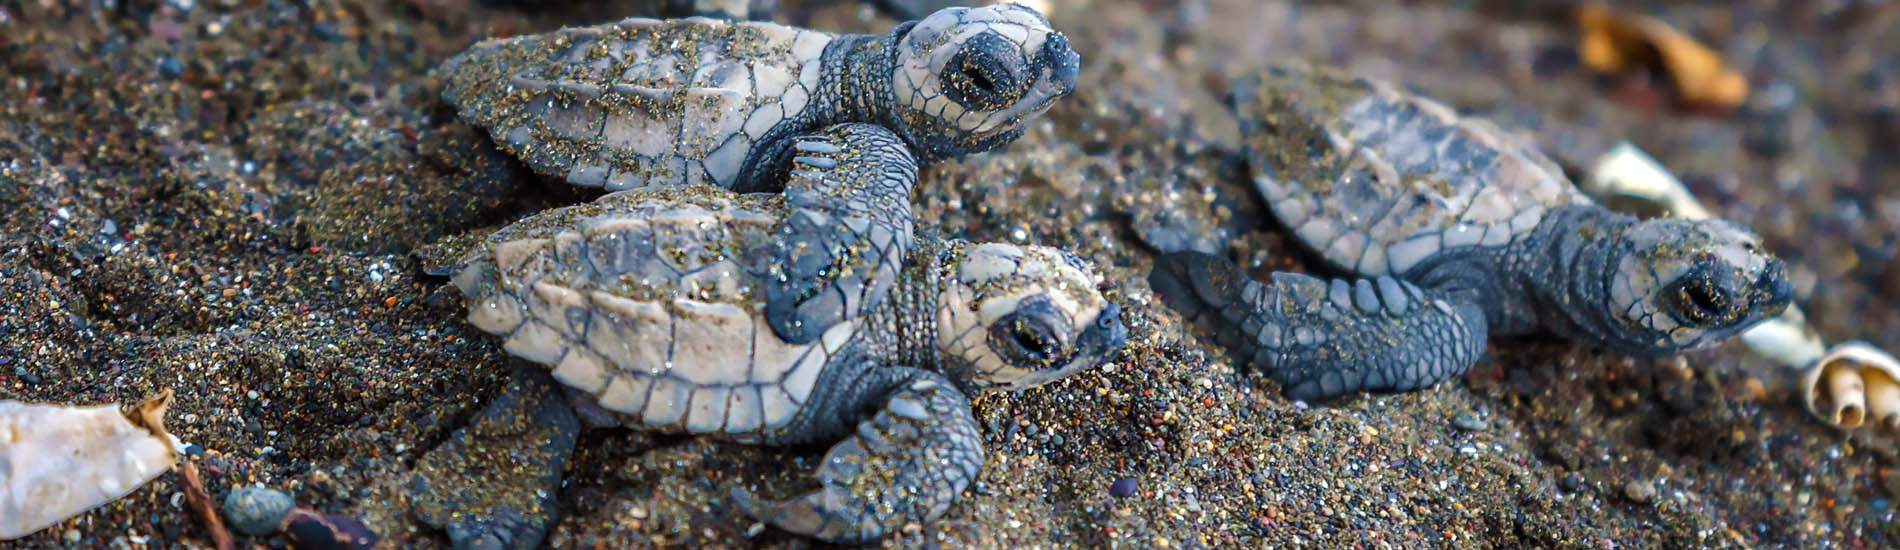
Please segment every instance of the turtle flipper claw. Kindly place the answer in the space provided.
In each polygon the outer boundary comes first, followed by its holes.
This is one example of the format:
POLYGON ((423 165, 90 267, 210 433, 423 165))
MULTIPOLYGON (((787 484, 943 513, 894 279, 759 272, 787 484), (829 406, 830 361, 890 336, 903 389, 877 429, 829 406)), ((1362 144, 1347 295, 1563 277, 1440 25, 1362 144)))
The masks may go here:
POLYGON ((888 292, 911 245, 913 220, 908 196, 918 177, 915 160, 899 136, 880 126, 856 123, 835 125, 797 139, 790 152, 793 157, 784 196, 790 211, 779 227, 774 260, 779 267, 766 286, 766 319, 779 337, 791 344, 809 344, 838 322, 858 317, 878 304, 888 292))
POLYGON ((749 516, 788 532, 838 543, 859 543, 877 540, 909 522, 927 522, 943 514, 980 472, 984 455, 980 436, 967 398, 940 375, 922 373, 899 387, 875 416, 860 423, 855 434, 830 448, 818 473, 822 488, 780 503, 763 499, 738 486, 732 489, 732 498, 749 516))
POLYGON ((453 548, 538 548, 555 516, 554 502, 566 464, 580 432, 579 422, 545 370, 517 364, 513 378, 504 392, 446 441, 420 458, 409 481, 413 512, 423 523, 446 531, 453 548))

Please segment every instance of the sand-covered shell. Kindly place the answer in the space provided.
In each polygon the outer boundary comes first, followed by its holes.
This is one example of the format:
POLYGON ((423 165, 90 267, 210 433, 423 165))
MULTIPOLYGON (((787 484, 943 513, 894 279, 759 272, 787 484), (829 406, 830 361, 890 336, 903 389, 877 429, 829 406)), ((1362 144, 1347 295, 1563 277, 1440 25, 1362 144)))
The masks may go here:
POLYGON ((1429 98, 1407 93, 1387 82, 1354 76, 1334 69, 1291 62, 1235 79, 1231 96, 1254 181, 1276 219, 1335 266, 1369 277, 1401 273, 1446 247, 1506 245, 1535 228, 1547 212, 1563 205, 1592 202, 1572 185, 1559 166, 1527 140, 1520 139, 1481 118, 1458 116, 1453 109, 1429 98))
POLYGON ((85 407, 0 401, 0 540, 19 538, 126 495, 171 468, 176 461, 175 440, 164 430, 163 416, 172 394, 169 389, 157 396, 128 407, 113 405, 85 407))
POLYGON ((440 70, 446 76, 445 98, 458 107, 461 118, 488 129, 499 146, 540 173, 560 177, 574 185, 615 190, 651 185, 705 184, 729 188, 736 183, 751 152, 783 121, 803 117, 819 90, 823 54, 836 35, 766 22, 738 22, 702 17, 672 19, 631 18, 612 23, 483 41, 444 62, 440 70))
POLYGON ((810 345, 791 345, 778 338, 763 317, 763 284, 770 275, 774 230, 786 209, 782 194, 733 194, 697 186, 686 188, 643 188, 609 194, 593 202, 542 212, 503 229, 474 250, 453 280, 467 298, 470 324, 505 338, 505 348, 515 355, 552 367, 555 378, 592 396, 626 423, 664 430, 744 436, 785 426, 806 400, 826 364, 855 334, 857 320, 840 321, 810 345))

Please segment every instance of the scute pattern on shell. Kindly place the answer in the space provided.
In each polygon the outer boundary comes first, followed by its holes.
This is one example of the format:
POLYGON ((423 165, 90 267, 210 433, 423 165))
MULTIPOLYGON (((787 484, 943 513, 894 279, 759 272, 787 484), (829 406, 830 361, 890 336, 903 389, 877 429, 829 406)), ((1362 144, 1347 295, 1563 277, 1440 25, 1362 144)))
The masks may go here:
POLYGON ((668 20, 632 18, 608 24, 484 41, 443 63, 445 94, 465 119, 490 131, 499 145, 538 172, 565 178, 570 184, 616 190, 652 185, 702 184, 732 188, 755 144, 780 122, 796 117, 808 107, 821 77, 821 56, 836 35, 763 22, 736 22, 700 17, 668 20))
POLYGON ((1232 98, 1256 185, 1277 218, 1300 239, 1338 267, 1369 277, 1402 273, 1425 258, 1448 247, 1505 245, 1529 233, 1554 207, 1591 202, 1568 181, 1559 166, 1525 140, 1519 140, 1484 119, 1459 117, 1451 108, 1428 98, 1403 92, 1389 83, 1352 76, 1330 68, 1291 63, 1236 79, 1232 98))
POLYGON ((772 229, 786 207, 777 194, 727 194, 704 186, 642 188, 607 195, 595 201, 542 213, 499 232, 473 251, 453 280, 467 298, 470 324, 503 337, 510 353, 553 367, 555 378, 590 395, 626 423, 664 430, 744 436, 780 427, 792 419, 830 359, 850 340, 856 322, 842 321, 810 345, 790 345, 775 336, 761 315, 762 279, 769 276, 772 229))

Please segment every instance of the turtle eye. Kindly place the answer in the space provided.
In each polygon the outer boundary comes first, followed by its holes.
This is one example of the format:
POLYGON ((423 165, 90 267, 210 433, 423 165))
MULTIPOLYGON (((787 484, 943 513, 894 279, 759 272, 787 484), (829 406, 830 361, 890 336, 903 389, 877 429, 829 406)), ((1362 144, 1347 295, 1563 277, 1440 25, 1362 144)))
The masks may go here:
POLYGON ((1036 368, 1046 367, 1058 357, 1060 344, 1046 318, 1017 312, 1010 314, 991 326, 989 330, 989 345, 1007 362, 1017 367, 1036 368))
POLYGON ((966 61, 961 69, 964 77, 973 91, 988 95, 992 95, 996 92, 994 83, 983 70, 980 64, 966 61))
POLYGON ((1010 60, 1022 57, 1012 44, 991 32, 985 32, 969 39, 944 69, 940 76, 946 95, 967 109, 983 111, 999 110, 1007 107, 1019 97, 1015 68, 1022 63, 1011 64, 1010 60))
POLYGON ((1732 321, 1735 316, 1735 299, 1731 292, 1721 287, 1716 281, 1697 272, 1703 270, 1694 270, 1674 283, 1667 293, 1668 298, 1672 303, 1679 319, 1700 326, 1709 326, 1732 321))

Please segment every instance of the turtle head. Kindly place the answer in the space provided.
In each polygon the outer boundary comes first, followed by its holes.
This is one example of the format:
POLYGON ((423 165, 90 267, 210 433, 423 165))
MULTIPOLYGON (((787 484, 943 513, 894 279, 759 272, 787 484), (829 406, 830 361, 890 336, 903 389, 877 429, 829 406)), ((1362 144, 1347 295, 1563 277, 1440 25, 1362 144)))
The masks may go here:
POLYGON ((942 267, 947 270, 937 308, 938 353, 946 359, 946 372, 966 387, 981 390, 1016 390, 1034 387, 1100 364, 1121 349, 1129 334, 1121 318, 1120 307, 1104 298, 1090 264, 1060 249, 1040 246, 1019 246, 1003 243, 955 244, 942 267))
POLYGON ((1764 248, 1755 234, 1723 220, 1692 220, 1680 218, 1655 218, 1637 222, 1623 235, 1628 246, 1614 261, 1608 289, 1610 312, 1628 331, 1610 331, 1613 345, 1635 356, 1665 356, 1717 343, 1782 313, 1792 301, 1793 291, 1783 262, 1764 248))
POLYGON ((909 141, 924 159, 949 158, 992 150, 1007 145, 1022 134, 1027 124, 1075 89, 1080 56, 1039 11, 1018 4, 997 4, 978 7, 954 7, 940 10, 919 21, 904 24, 892 30, 893 45, 891 88, 896 105, 894 115, 909 141))

